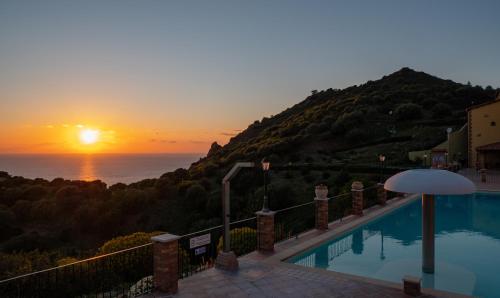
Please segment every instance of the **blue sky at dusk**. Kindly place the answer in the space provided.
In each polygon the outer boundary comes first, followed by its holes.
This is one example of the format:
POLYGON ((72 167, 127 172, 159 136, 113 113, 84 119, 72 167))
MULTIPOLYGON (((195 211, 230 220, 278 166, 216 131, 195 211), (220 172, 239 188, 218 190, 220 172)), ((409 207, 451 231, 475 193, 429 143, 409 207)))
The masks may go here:
MULTIPOLYGON (((155 136, 164 141, 158 151, 202 152, 206 150, 212 140, 227 142, 229 136, 257 119, 277 113, 305 98, 312 89, 342 88, 376 79, 406 66, 460 82, 500 87, 500 1, 6 1, 0 1, 0 123, 5 128, 0 149, 23 148, 31 143, 24 137, 11 137, 21 130, 29 136, 29 127, 87 124, 121 132, 132 147, 143 148, 155 136)), ((41 137, 32 143, 44 143, 41 137)))

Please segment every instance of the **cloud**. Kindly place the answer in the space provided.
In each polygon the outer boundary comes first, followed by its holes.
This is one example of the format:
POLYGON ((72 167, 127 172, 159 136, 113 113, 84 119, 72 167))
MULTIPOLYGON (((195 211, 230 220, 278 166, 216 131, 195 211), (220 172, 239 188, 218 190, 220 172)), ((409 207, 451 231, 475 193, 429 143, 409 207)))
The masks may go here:
POLYGON ((150 139, 150 142, 157 143, 165 143, 174 144, 178 142, 174 140, 160 139, 156 139, 152 138, 154 139, 150 139))
POLYGON ((220 134, 224 136, 231 136, 229 137, 235 136, 241 132, 243 130, 241 130, 235 129, 237 130, 232 130, 232 132, 221 132, 220 134))
POLYGON ((191 140, 188 142, 195 144, 208 144, 211 142, 205 141, 191 140))

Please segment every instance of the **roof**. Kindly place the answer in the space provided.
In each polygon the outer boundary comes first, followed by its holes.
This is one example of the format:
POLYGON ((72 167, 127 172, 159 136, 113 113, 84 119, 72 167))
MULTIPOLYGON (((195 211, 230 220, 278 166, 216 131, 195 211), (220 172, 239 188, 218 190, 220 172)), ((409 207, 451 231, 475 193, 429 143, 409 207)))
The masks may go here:
POLYGON ((500 103, 500 97, 495 98, 497 99, 491 101, 476 105, 470 107, 465 110, 468 111, 481 107, 492 104, 499 103, 500 103))
POLYGON ((486 144, 488 145, 479 146, 475 149, 478 151, 500 151, 500 142, 495 142, 497 143, 486 144))

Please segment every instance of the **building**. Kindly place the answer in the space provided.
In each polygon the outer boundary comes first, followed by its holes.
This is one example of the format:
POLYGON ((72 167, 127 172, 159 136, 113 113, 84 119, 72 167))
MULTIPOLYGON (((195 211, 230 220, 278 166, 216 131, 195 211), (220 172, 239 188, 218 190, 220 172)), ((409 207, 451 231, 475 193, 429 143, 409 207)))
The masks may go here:
POLYGON ((468 166, 472 168, 500 169, 500 96, 494 101, 474 106, 467 110, 468 118, 468 166))
POLYGON ((431 166, 435 168, 440 168, 452 166, 466 167, 480 169, 500 169, 500 95, 496 100, 471 107, 467 111, 468 118, 466 124, 458 130, 449 132, 446 141, 430 149, 418 151, 409 152, 409 159, 413 161, 421 160, 424 166, 431 166))

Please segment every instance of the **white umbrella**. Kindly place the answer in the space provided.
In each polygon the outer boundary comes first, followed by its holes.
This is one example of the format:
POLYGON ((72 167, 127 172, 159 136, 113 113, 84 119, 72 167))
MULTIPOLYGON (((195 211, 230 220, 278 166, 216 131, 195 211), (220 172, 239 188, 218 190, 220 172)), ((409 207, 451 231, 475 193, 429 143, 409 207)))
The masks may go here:
POLYGON ((423 257, 422 264, 422 270, 426 273, 434 273, 434 229, 435 223, 434 208, 434 195, 453 195, 474 193, 476 188, 473 182, 463 176, 446 170, 430 169, 417 169, 415 170, 410 170, 399 173, 389 178, 384 184, 384 188, 389 191, 405 193, 417 193, 422 194, 422 253, 423 257))

